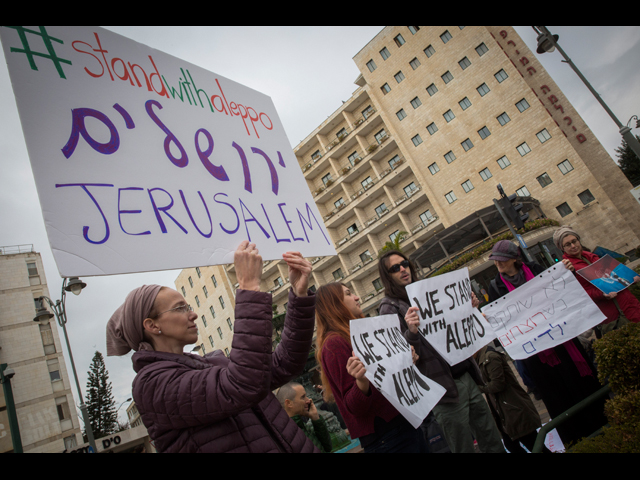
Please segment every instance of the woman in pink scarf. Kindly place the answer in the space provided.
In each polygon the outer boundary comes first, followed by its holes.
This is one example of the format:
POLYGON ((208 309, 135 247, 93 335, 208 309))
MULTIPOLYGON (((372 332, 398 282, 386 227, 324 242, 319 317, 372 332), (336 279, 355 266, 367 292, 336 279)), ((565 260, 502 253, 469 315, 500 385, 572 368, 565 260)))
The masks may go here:
MULTIPOLYGON (((524 377, 528 377, 527 384, 531 388, 529 380, 534 384, 536 392, 543 400, 552 419, 556 417, 601 388, 595 368, 578 340, 572 339, 554 348, 543 351, 516 363, 519 373, 524 377)), ((546 269, 536 263, 523 263, 520 248, 506 239, 495 243, 489 259, 494 260, 498 273, 489 286, 489 301, 492 302, 522 285, 546 269)), ((604 400, 579 414, 572 420, 558 427, 561 440, 566 444, 589 435, 607 423, 604 413, 604 400)), ((566 259, 562 263, 573 272, 573 265, 566 259)))

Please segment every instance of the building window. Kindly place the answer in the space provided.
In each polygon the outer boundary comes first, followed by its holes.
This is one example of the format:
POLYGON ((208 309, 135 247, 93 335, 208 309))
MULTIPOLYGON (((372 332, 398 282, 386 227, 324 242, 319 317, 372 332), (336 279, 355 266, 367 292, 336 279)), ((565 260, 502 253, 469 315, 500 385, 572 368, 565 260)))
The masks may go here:
POLYGON ((193 288, 193 283, 192 278, 190 275, 188 278, 189 283, 191 288, 193 288))
POLYGON ((422 105, 421 101, 420 101, 419 97, 416 97, 412 99, 411 102, 410 102, 414 109, 415 109, 422 105))
POLYGON ((561 216, 562 217, 564 217, 572 213, 572 210, 566 201, 564 203, 556 207, 557 210, 561 216))
POLYGON ((467 193, 474 189, 474 188, 471 181, 469 180, 466 181, 461 184, 461 185, 466 193, 467 193))
POLYGON ((482 140, 486 139, 489 135, 490 137, 491 133, 487 127, 485 126, 478 130, 479 137, 480 136, 482 140))
POLYGON ((212 274, 211 279, 215 289, 216 286, 217 288, 217 281, 214 274, 213 276, 212 274))
POLYGON ((483 43, 480 44, 480 45, 475 48, 475 49, 479 56, 481 56, 485 54, 488 50, 487 46, 483 43))
POLYGON ((217 327, 217 330, 220 337, 221 340, 223 337, 222 329, 219 327, 217 327))
POLYGON ((502 169, 504 169, 511 165, 510 162, 506 156, 503 156, 497 160, 497 162, 501 168, 502 169))
POLYGON ((342 197, 335 201, 334 204, 335 208, 341 208, 345 203, 342 197))
POLYGON ((208 298, 208 291, 206 286, 203 286, 203 292, 205 296, 205 298, 208 298))
POLYGON ((433 83, 426 89, 430 96, 436 95, 434 94, 437 93, 438 90, 436 86, 433 83))
POLYGON ((348 159, 351 165, 351 166, 355 166, 356 162, 356 160, 360 160, 361 159, 356 150, 350 156, 349 154, 348 159))
POLYGON ((444 157, 449 164, 453 162, 456 158, 453 152, 451 150, 444 155, 444 157))
POLYGON ((544 143, 551 138, 551 136, 547 130, 546 128, 536 134, 537 138, 539 139, 541 143, 544 143))
POLYGON ((452 81, 454 77, 453 76, 450 72, 451 71, 447 71, 446 73, 441 76, 441 77, 445 84, 447 84, 452 81))
POLYGON ((451 191, 446 194, 445 193, 445 198, 446 198, 449 204, 450 204, 456 201, 457 199, 457 198, 453 192, 454 191, 451 191))
POLYGON ((466 69, 467 67, 471 65, 471 63, 467 57, 465 57, 458 62, 462 70, 466 69))
POLYGON ((435 55, 435 50, 432 45, 430 45, 424 49, 424 52, 427 57, 431 57, 434 53, 435 55))
POLYGON ((365 190, 373 186, 373 182, 370 176, 369 176, 360 182, 362 186, 365 190))
POLYGON ((397 46, 400 47, 405 43, 406 43, 404 39, 401 34, 398 34, 395 38, 394 36, 394 40, 397 46))
POLYGON ((581 200, 584 205, 586 205, 595 200, 595 198, 592 194, 589 189, 586 190, 578 194, 579 199, 581 200))
POLYGON ((203 316, 202 314, 201 319, 203 322, 204 327, 208 326, 207 325, 206 319, 204 315, 203 316))
POLYGON ((407 196, 408 197, 412 196, 414 192, 418 190, 418 189, 415 183, 413 182, 411 182, 411 183, 403 188, 403 190, 407 196))
MULTIPOLYGON (((227 318, 227 323, 230 330, 233 331, 233 325, 230 319, 230 318, 231 317, 227 318)), ((286 309, 286 303, 285 305, 285 311, 286 309)))
POLYGON ((432 135, 436 133, 438 130, 438 129, 435 123, 433 121, 431 124, 427 126, 427 128, 428 132, 432 135))
POLYGON ((526 186, 524 186, 516 190, 517 197, 518 196, 523 197, 532 196, 526 187, 526 186))
POLYGON ((385 47, 379 52, 383 59, 384 60, 388 59, 390 56, 390 54, 387 48, 385 47))
POLYGON ((400 160, 400 159, 399 155, 395 155, 393 158, 388 161, 389 166, 393 169, 397 168, 395 166, 400 160))
POLYGON ((516 103, 516 105, 519 111, 522 112, 523 112, 530 107, 530 106, 526 100, 526 99, 523 98, 523 99, 516 103))
POLYGON ((398 229, 391 234, 389 236, 391 242, 393 243, 398 236, 400 232, 398 229))
POLYGON ((50 322, 45 324, 39 324, 39 328, 44 349, 45 355, 56 353, 54 337, 52 332, 50 322))
POLYGON ((503 112, 502 114, 497 117, 497 119, 501 126, 503 126, 511 120, 506 112, 503 112))
POLYGON ((419 217, 423 224, 424 225, 426 226, 429 222, 433 220, 434 218, 429 209, 423 213, 419 215, 419 217))
POLYGON ((417 69, 421 64, 417 58, 413 58, 409 63, 413 70, 417 69))
POLYGON ((359 257, 360 259, 363 264, 371 260, 372 260, 372 256, 369 250, 366 250, 366 251, 360 254, 359 257))
POLYGON ((219 301, 221 305, 222 309, 224 309, 225 308, 225 304, 224 300, 222 296, 219 296, 219 301))
POLYGON ((279 276, 275 279, 274 280, 274 287, 276 287, 278 288, 283 286, 284 285, 284 281, 283 281, 281 276, 279 276))
POLYGON ((353 224, 347 228, 347 233, 348 231, 349 236, 353 237, 355 235, 359 233, 359 231, 356 224, 355 223, 353 224))
POLYGON ((487 181, 488 179, 492 177, 492 175, 489 169, 487 167, 479 172, 479 174, 483 180, 483 181, 487 181))
POLYGON ((209 335, 209 340, 212 348, 214 348, 214 343, 213 339, 211 335, 209 335))
POLYGON ((551 184, 553 182, 552 181, 547 173, 546 172, 541 175, 537 177, 537 180, 541 186, 543 188, 551 184))
POLYGON ((196 294, 195 299, 196 303, 199 308, 200 306, 200 302, 198 297, 196 294))
POLYGON ((383 203, 381 204, 375 208, 375 211, 378 216, 379 217, 383 216, 386 213, 388 213, 388 210, 385 203, 383 203))
POLYGON ((385 130, 383 129, 382 129, 374 135, 374 137, 378 143, 379 144, 381 144, 383 140, 387 138, 387 134, 385 130))
POLYGON ((386 82, 381 88, 381 90, 385 96, 391 90, 388 84, 386 82))
POLYGON ((432 175, 435 175, 440 170, 436 163, 434 161, 428 168, 432 175))
POLYGON ((376 292, 377 292, 384 289, 384 287, 382 283, 380 278, 376 278, 372 283, 376 292))
POLYGON ((574 169, 569 160, 567 159, 557 165, 562 174, 565 175, 574 169))
POLYGON ((469 151, 474 146, 470 139, 468 137, 466 140, 461 143, 461 144, 465 151, 469 151))
POLYGON ((402 121, 407 116, 403 108, 396 113, 396 114, 399 120, 402 121))
POLYGON ((213 306, 210 306, 210 312, 213 318, 214 318, 215 320, 216 316, 213 306))
POLYGON ((365 120, 375 113, 375 111, 370 105, 362 111, 363 118, 365 119, 365 120))
POLYGON ((447 122, 448 123, 452 121, 455 117, 454 112, 453 114, 452 110, 449 110, 443 114, 443 116, 447 122))
POLYGON ((481 97, 482 96, 483 96, 490 92, 490 90, 486 83, 484 83, 478 87, 477 86, 477 90, 481 97))
POLYGON ((452 37, 448 30, 439 36, 445 45, 452 37))
POLYGON ((413 35, 414 35, 420 30, 419 26, 410 26, 406 27, 408 28, 413 35))
POLYGON ((472 105, 470 101, 466 96, 465 98, 458 102, 460 106, 463 111, 470 107, 472 105))
POLYGON ((344 277, 340 267, 338 269, 332 272, 333 278, 337 281, 343 278, 344 277))
POLYGON ((522 144, 517 147, 517 151, 519 152, 521 156, 524 156, 530 152, 531 150, 527 143, 525 142, 522 143, 522 144))
POLYGON ((181 290, 184 297, 186 297, 186 291, 184 286, 181 286, 181 290))
POLYGON ((508 76, 504 70, 505 69, 501 69, 500 71, 495 74, 494 75, 494 76, 500 84, 501 83, 508 78, 508 76))
POLYGON ((394 75, 395 80, 396 78, 397 83, 401 83, 405 78, 404 74, 400 71, 394 75))
POLYGON ((332 178, 330 173, 322 177, 322 181, 325 187, 331 184, 332 182, 332 178))
POLYGON ((371 60, 366 64, 371 73, 372 72, 377 68, 377 67, 374 61, 372 60, 371 60))
POLYGON ((416 147, 422 143, 422 140, 419 134, 411 138, 413 143, 416 147))
POLYGON ((197 267, 195 269, 199 279, 200 277, 201 279, 201 274, 200 269, 201 268, 197 267))

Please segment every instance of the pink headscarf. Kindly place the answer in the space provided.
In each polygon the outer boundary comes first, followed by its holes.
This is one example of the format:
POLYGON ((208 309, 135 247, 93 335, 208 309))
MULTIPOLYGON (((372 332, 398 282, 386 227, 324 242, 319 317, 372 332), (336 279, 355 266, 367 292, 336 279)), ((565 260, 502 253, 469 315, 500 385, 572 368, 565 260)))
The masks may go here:
POLYGON ((119 356, 127 354, 131 350, 153 350, 152 346, 144 340, 144 331, 143 322, 148 316, 153 306, 156 297, 162 286, 158 285, 143 285, 129 293, 124 303, 114 313, 107 324, 107 356, 119 356))

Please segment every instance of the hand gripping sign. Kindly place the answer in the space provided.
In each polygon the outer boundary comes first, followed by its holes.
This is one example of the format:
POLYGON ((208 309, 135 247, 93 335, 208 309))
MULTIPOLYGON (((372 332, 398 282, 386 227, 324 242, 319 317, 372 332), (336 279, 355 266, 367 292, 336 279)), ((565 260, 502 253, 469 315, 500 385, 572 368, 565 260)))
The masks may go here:
POLYGON ((306 183, 270 97, 211 72, 98 27, 11 27, 0 27, 0 33, 50 243, 61 276, 87 276, 159 270, 231 263, 236 246, 245 239, 255 242, 265 260, 280 258, 283 251, 299 250, 305 257, 335 255, 335 249, 308 188, 299 188, 306 183))
POLYGON ((407 286, 406 290, 412 306, 418 307, 420 319, 419 331, 424 337, 450 365, 454 365, 468 358, 496 337, 494 333, 478 309, 472 308, 471 286, 468 274, 468 269, 464 268, 456 271, 419 281, 407 286))
POLYGON ((413 364, 411 348, 401 333, 398 316, 394 314, 355 320, 350 321, 351 342, 353 350, 365 366, 367 379, 415 428, 419 427, 424 419, 446 392, 444 387, 422 375, 413 364))

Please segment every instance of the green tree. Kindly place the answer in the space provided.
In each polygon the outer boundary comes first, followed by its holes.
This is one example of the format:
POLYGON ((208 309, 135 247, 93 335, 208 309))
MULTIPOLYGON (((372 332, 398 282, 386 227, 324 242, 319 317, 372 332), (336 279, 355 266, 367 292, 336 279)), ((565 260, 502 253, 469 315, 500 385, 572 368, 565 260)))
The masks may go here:
MULTIPOLYGON (((622 171, 632 184, 634 186, 640 185, 640 160, 637 155, 633 152, 624 139, 623 138, 621 146, 615 149, 616 155, 619 161, 619 165, 622 171)), ((640 138, 636 135, 636 139, 640 142, 640 138)))
POLYGON ((400 231, 395 237, 393 241, 387 241, 380 251, 378 252, 378 256, 380 256, 389 250, 393 250, 402 252, 402 248, 400 247, 400 243, 405 239, 409 232, 404 231, 400 231))
POLYGON ((88 412, 89 420, 95 439, 100 438, 116 432, 118 430, 117 413, 115 407, 115 400, 112 393, 112 388, 105 365, 103 355, 97 350, 94 356, 88 373, 87 392, 85 402, 88 412))

